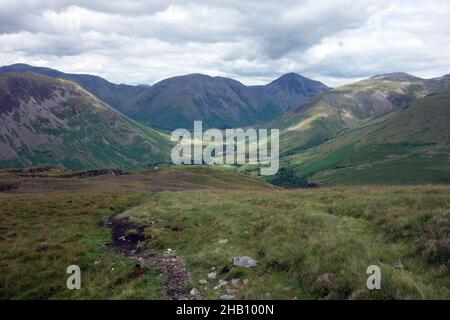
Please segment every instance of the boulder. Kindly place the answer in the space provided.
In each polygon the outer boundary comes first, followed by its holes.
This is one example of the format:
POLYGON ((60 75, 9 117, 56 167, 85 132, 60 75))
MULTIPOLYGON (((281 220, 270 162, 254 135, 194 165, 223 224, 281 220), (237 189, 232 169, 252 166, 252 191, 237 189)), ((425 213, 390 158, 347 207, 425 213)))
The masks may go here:
POLYGON ((237 267, 241 267, 252 268, 257 266, 257 261, 247 256, 241 256, 237 257, 234 257, 233 260, 233 265, 237 267))

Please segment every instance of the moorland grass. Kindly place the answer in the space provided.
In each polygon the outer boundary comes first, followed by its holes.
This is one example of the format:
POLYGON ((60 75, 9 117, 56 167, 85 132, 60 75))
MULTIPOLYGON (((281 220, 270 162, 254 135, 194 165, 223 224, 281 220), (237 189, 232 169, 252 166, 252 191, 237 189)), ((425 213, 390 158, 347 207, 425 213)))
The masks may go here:
MULTIPOLYGON (((141 277, 133 277, 134 263, 122 257, 109 247, 111 232, 105 222, 109 216, 115 215, 142 225, 149 239, 143 248, 150 253, 160 253, 170 249, 185 259, 193 278, 187 289, 197 287, 204 298, 216 299, 230 288, 230 279, 249 279, 249 284, 240 286, 234 294, 239 299, 449 299, 450 278, 449 267, 450 248, 449 233, 450 186, 342 186, 303 190, 264 189, 249 191, 231 189, 240 182, 230 177, 225 189, 194 190, 177 192, 141 193, 137 192, 81 190, 54 192, 0 192, 0 299, 168 299, 163 287, 166 280, 152 265, 147 265, 148 273, 141 277), (82 290, 69 291, 66 287, 66 267, 72 264, 80 265, 82 272, 82 290), (380 265, 382 273, 382 290, 369 291, 366 287, 366 268, 373 264, 380 265), (232 267, 232 257, 247 255, 259 261, 255 269, 232 267), (219 276, 205 285, 199 284, 214 269, 219 276), (225 287, 214 290, 219 280, 229 281, 225 287), (228 239, 228 244, 218 244, 221 239, 228 239)), ((245 179, 241 184, 251 190, 251 179, 245 179)), ((98 183, 99 179, 84 179, 85 183, 98 183)), ((219 180, 226 172, 217 172, 219 180)))
POLYGON ((330 299, 415 299, 450 298, 448 210, 450 203, 450 188, 432 186, 410 187, 368 187, 340 187, 292 191, 263 191, 253 192, 213 191, 206 193, 200 191, 154 194, 142 205, 131 209, 120 215, 146 227, 146 233, 150 238, 148 251, 157 251, 171 248, 186 259, 193 276, 192 286, 199 287, 206 298, 215 298, 224 293, 227 286, 218 291, 213 289, 218 280, 210 282, 206 287, 198 285, 198 280, 206 278, 208 271, 219 270, 219 279, 248 278, 251 284, 241 287, 236 293, 238 298, 261 299, 325 298, 330 299), (366 268, 371 264, 380 265, 382 272, 382 290, 369 291, 366 286, 366 268), (259 263, 256 269, 241 269, 232 267, 232 257, 244 255, 254 257, 259 263), (228 239, 230 244, 224 245, 217 244, 220 239, 228 239))

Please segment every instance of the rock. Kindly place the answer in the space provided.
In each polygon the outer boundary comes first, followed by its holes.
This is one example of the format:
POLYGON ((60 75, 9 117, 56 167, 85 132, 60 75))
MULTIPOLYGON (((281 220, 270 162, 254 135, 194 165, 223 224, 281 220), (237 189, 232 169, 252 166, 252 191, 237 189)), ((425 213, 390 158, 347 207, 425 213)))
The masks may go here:
POLYGON ((190 295, 193 296, 198 296, 200 295, 200 291, 196 288, 194 288, 190 291, 190 295))
POLYGON ((244 285, 248 285, 249 284, 249 280, 248 279, 244 279, 243 282, 244 285))
POLYGON ((235 296, 230 294, 226 294, 221 296, 220 295, 220 300, 234 300, 235 298, 235 296))
POLYGON ((218 243, 220 245, 224 245, 228 244, 228 239, 221 239, 223 240, 219 240, 218 243))
POLYGON ((224 286, 227 285, 228 282, 224 280, 220 279, 219 282, 219 284, 212 289, 217 290, 218 290, 224 286))
POLYGON ((404 267, 401 261, 399 260, 394 264, 394 268, 397 269, 403 269, 404 267))
POLYGON ((231 281, 231 285, 236 288, 240 287, 241 283, 241 280, 239 279, 232 279, 231 281))
POLYGON ((219 284, 220 286, 224 286, 227 285, 228 282, 224 280, 219 280, 219 284))
POLYGON ((241 267, 252 268, 257 266, 257 261, 247 256, 242 256, 238 257, 234 257, 233 260, 233 265, 237 267, 241 267))
POLYGON ((208 275, 207 275, 209 279, 214 279, 212 280, 216 279, 217 275, 217 272, 210 272, 212 273, 208 273, 208 275))
POLYGON ((199 282, 201 284, 206 284, 209 282, 205 279, 200 279, 199 282))

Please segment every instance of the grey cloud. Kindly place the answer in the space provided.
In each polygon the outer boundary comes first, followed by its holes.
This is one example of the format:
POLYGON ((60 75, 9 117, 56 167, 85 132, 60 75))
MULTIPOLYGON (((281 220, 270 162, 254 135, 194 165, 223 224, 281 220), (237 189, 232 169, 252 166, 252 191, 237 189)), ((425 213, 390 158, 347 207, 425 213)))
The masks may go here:
POLYGON ((234 77, 246 83, 260 83, 286 72, 297 72, 332 81, 332 85, 383 72, 398 71, 415 72, 419 75, 449 73, 450 39, 450 4, 445 0, 412 1, 388 0, 335 0, 227 1, 218 0, 196 1, 190 0, 168 1, 113 1, 109 0, 91 1, 42 0, 24 1, 0 0, 0 56, 4 62, 27 62, 58 68, 71 72, 87 72, 96 73, 113 81, 131 83, 151 83, 166 77, 185 73, 198 72, 234 77))

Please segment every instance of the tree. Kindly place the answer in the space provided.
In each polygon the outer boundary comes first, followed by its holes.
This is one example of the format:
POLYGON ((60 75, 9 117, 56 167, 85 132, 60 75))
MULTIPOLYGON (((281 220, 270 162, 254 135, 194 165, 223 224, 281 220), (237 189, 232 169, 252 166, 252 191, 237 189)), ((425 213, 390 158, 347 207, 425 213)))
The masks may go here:
POLYGON ((318 185, 314 183, 310 183, 307 178, 297 176, 294 171, 291 167, 284 167, 279 170, 277 174, 268 178, 267 181, 272 184, 275 185, 290 189, 301 188, 307 188, 318 187, 318 185))

